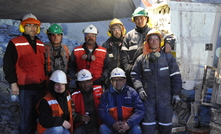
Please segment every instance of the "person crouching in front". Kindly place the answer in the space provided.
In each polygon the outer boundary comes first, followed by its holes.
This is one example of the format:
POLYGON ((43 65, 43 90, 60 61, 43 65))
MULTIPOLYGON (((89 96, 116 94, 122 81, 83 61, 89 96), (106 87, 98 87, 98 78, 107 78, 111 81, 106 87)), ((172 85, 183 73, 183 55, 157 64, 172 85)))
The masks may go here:
POLYGON ((37 106, 37 109, 39 113, 39 122, 37 128, 39 134, 72 134, 73 132, 73 125, 72 112, 71 101, 72 103, 71 97, 69 93, 66 88, 67 81, 66 76, 64 72, 60 70, 56 70, 51 75, 48 88, 49 88, 49 93, 41 100, 37 106))

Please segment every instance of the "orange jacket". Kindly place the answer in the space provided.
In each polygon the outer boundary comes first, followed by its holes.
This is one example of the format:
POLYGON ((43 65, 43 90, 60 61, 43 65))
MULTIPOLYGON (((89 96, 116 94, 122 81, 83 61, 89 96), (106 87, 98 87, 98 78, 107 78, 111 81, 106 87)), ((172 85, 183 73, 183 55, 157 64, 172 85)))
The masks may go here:
POLYGON ((86 55, 86 52, 82 46, 84 45, 81 45, 77 47, 74 50, 74 54, 76 58, 77 72, 81 70, 82 69, 87 69, 92 73, 93 77, 92 81, 93 80, 94 81, 102 76, 104 64, 104 61, 106 57, 106 48, 104 48, 100 46, 97 46, 99 47, 95 49, 93 55, 95 56, 95 60, 90 62, 91 61, 83 60, 82 57, 85 53, 86 55), (89 66, 89 68, 86 67, 89 66))
POLYGON ((44 55, 45 51, 44 50, 44 44, 38 38, 36 41, 36 53, 34 52, 32 47, 29 43, 27 39, 23 36, 19 36, 19 37, 12 39, 12 41, 15 45, 18 55, 18 59, 16 63, 16 72, 18 81, 18 85, 36 84, 40 84, 41 82, 45 80, 44 63, 45 65, 44 55))
MULTIPOLYGON (((45 99, 48 103, 51 108, 52 112, 52 116, 55 116, 62 117, 63 113, 63 112, 59 104, 55 98, 49 93, 42 99, 45 99)), ((71 123, 70 133, 73 134, 73 123, 72 112, 72 108, 71 104, 72 102, 70 94, 67 95, 67 100, 68 110, 70 114, 68 115, 70 115, 69 120, 70 125, 71 123)), ((47 128, 45 128, 42 126, 41 125, 39 122, 37 125, 37 128, 38 134, 43 134, 46 129, 47 128)))
MULTIPOLYGON (((80 90, 75 91, 72 95, 72 99, 74 102, 75 106, 75 110, 74 110, 77 114, 84 115, 86 111, 85 112, 84 102, 82 94, 80 90)), ((99 101, 100 103, 100 98, 103 92, 103 90, 101 86, 102 85, 94 85, 93 88, 93 92, 94 100, 95 108, 98 109, 99 101)), ((77 127, 84 122, 79 122, 81 123, 77 123, 76 122, 75 127, 77 127)))

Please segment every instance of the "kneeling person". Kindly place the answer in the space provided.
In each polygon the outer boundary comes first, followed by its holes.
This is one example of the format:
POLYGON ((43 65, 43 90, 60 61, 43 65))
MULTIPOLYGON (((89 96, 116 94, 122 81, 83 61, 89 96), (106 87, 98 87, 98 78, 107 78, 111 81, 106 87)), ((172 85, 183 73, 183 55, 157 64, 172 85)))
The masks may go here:
POLYGON ((77 134, 99 134, 99 124, 100 124, 98 119, 97 110, 101 95, 103 91, 102 86, 100 85, 93 85, 92 77, 91 72, 85 69, 81 69, 77 74, 77 80, 79 84, 80 89, 76 91, 72 94, 72 98, 74 102, 75 106, 74 111, 75 109, 74 118, 74 124, 75 128, 74 133, 77 134))
POLYGON ((128 86, 126 83, 126 78, 125 73, 122 69, 117 67, 117 68, 113 69, 111 73, 111 83, 110 88, 103 93, 101 97, 100 102, 98 109, 99 116, 101 120, 104 124, 101 125, 99 130, 101 134, 108 134, 112 133, 116 134, 123 133, 136 134, 140 134, 142 133, 141 129, 139 125, 144 116, 144 106, 137 92, 133 88, 128 86))
POLYGON ((66 89, 67 79, 66 80, 66 75, 63 71, 59 70, 55 70, 51 75, 48 88, 49 88, 49 93, 41 100, 37 106, 37 109, 39 113, 39 122, 37 127, 38 131, 38 134, 68 134, 73 133, 73 121, 72 116, 71 97, 69 93, 66 89))

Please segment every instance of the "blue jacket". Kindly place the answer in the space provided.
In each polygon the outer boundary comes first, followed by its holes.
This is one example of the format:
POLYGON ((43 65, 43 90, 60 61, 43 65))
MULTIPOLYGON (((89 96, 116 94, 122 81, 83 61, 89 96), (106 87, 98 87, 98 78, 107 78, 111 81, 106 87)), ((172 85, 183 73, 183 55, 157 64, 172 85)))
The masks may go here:
POLYGON ((149 61, 145 54, 144 56, 143 54, 138 57, 131 72, 131 76, 135 89, 138 90, 143 88, 146 92, 148 97, 148 99, 158 101, 156 102, 161 101, 166 103, 172 99, 172 95, 179 95, 181 92, 182 87, 182 83, 180 71, 178 65, 174 56, 170 53, 165 53, 161 51, 160 52, 161 55, 158 60, 154 62, 149 61))
POLYGON ((99 117, 103 123, 109 127, 113 127, 111 126, 117 121, 126 121, 129 126, 132 127, 139 124, 143 118, 144 116, 144 107, 143 103, 140 98, 137 92, 133 88, 126 85, 124 87, 122 91, 118 92, 115 90, 114 90, 112 85, 110 85, 110 88, 103 93, 100 99, 100 103, 98 107, 98 112, 99 117))

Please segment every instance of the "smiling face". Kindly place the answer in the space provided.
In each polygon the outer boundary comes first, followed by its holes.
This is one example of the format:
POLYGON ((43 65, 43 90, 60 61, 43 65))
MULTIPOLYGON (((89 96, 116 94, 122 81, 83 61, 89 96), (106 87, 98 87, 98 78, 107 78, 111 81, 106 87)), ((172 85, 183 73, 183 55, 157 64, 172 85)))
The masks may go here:
POLYGON ((66 87, 65 88, 65 84, 59 83, 55 83, 54 87, 54 91, 58 93, 63 93, 64 92, 66 87))

